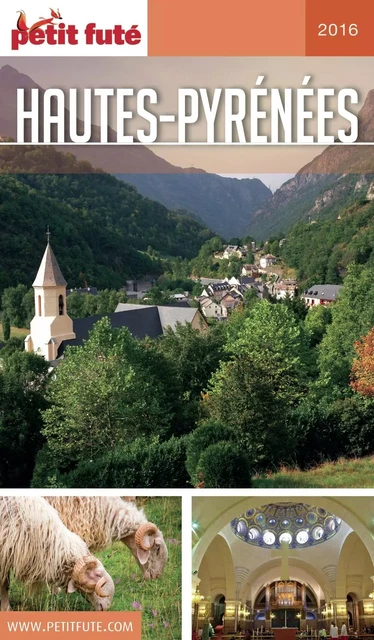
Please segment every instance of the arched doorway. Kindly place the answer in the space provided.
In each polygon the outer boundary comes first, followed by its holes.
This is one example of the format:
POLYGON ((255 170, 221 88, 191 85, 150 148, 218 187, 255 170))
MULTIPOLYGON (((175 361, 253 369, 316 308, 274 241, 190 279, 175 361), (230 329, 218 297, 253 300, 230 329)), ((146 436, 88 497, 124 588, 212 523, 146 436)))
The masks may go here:
POLYGON ((359 630, 359 620, 358 603, 358 599, 355 593, 351 592, 347 594, 347 610, 349 629, 354 632, 359 630))
POLYGON ((257 613, 256 620, 261 620, 257 615, 263 613, 263 618, 267 621, 266 628, 279 627, 287 627, 300 629, 302 620, 305 628, 307 619, 311 627, 316 627, 316 620, 315 611, 317 610, 318 604, 315 595, 308 586, 295 580, 288 581, 275 581, 260 590, 254 602, 254 607, 257 613))
POLYGON ((213 605, 213 623, 214 629, 218 625, 223 624, 223 619, 225 612, 225 602, 226 600, 224 595, 220 594, 216 596, 213 605))

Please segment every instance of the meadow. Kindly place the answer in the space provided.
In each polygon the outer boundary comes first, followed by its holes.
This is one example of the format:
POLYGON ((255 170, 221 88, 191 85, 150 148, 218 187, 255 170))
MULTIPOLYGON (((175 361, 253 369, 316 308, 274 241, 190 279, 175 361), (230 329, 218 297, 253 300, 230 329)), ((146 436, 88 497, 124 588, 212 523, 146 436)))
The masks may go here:
MULTIPOLYGON (((19 328, 11 326, 11 337, 25 338, 28 334, 29 333, 29 329, 19 328)), ((0 342, 3 341, 3 328, 1 322, 0 323, 0 342)))
MULTIPOLYGON (((144 581, 137 565, 129 549, 121 543, 116 543, 101 553, 95 554, 103 563, 115 582, 116 591, 110 611, 142 611, 142 640, 179 640, 181 636, 181 498, 165 497, 163 498, 141 498, 137 500, 137 506, 143 506, 148 519, 156 523, 162 532, 169 551, 169 559, 162 576, 156 581, 144 581)), ((30 596, 28 589, 11 579, 10 598, 12 610, 26 611, 87 611, 91 608, 79 594, 62 594, 54 595, 45 589, 36 595, 30 596)))
POLYGON ((253 488, 348 488, 370 488, 374 487, 374 456, 354 459, 340 459, 334 462, 327 462, 321 465, 306 471, 301 471, 296 469, 282 468, 279 472, 255 477, 252 484, 253 488))

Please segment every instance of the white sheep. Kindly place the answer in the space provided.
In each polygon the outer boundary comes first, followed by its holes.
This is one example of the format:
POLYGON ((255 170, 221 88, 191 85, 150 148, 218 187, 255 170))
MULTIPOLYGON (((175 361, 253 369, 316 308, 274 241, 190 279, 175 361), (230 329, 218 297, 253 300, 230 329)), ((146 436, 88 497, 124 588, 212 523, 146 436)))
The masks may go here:
POLYGON ((115 541, 121 541, 130 548, 140 568, 145 579, 154 579, 160 576, 167 561, 168 553, 163 535, 156 525, 148 522, 143 510, 137 508, 133 502, 127 502, 118 497, 47 497, 48 502, 58 511, 63 522, 70 530, 75 532, 84 540, 91 551, 104 549, 109 546, 115 541))
POLYGON ((43 582, 53 591, 61 589, 69 593, 79 591, 91 604, 95 610, 103 611, 109 608, 114 594, 114 583, 100 561, 92 555, 84 541, 76 534, 68 530, 61 520, 56 510, 41 497, 0 497, 0 567, 1 611, 10 610, 8 593, 11 570, 16 579, 32 587, 43 582))

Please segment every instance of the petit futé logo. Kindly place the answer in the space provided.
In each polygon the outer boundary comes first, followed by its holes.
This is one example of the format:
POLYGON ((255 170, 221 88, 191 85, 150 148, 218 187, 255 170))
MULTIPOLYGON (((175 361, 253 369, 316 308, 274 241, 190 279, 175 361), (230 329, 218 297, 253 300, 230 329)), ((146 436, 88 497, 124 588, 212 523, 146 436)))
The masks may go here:
MULTIPOLYGON (((56 10, 50 9, 51 15, 49 18, 41 17, 29 27, 27 25, 27 19, 24 9, 16 12, 20 14, 17 20, 17 28, 12 30, 11 35, 11 45, 12 51, 18 51, 20 47, 28 43, 37 46, 45 44, 50 45, 79 45, 79 29, 74 25, 64 23, 59 9, 56 10)), ((128 45, 132 46, 140 43, 142 37, 138 25, 132 25, 129 29, 125 30, 122 25, 114 25, 113 28, 97 28, 95 21, 87 24, 84 30, 84 36, 83 43, 87 45, 97 45, 101 46, 110 45, 116 45, 121 46, 128 45)))

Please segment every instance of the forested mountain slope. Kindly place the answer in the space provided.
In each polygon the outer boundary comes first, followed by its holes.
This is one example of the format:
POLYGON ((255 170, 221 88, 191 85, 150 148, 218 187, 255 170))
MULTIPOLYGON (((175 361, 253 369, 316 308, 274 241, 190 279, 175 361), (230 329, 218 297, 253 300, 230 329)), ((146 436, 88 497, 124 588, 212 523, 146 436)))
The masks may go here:
POLYGON ((21 283, 31 285, 45 248, 47 224, 51 229, 53 246, 69 286, 83 285, 87 282, 100 288, 117 288, 123 285, 126 278, 161 272, 161 263, 146 253, 149 247, 165 256, 178 256, 190 258, 197 254, 202 244, 213 235, 209 229, 193 217, 169 211, 162 205, 140 195, 135 188, 103 172, 96 172, 87 162, 79 163, 73 156, 60 153, 53 148, 5 147, 0 150, 0 290, 21 283), (55 174, 39 173, 48 167, 57 171, 58 166, 69 173, 55 174))
MULTIPOLYGON (((265 204, 253 214, 249 212, 247 232, 259 239, 266 239, 273 234, 286 233, 297 221, 312 219, 322 220, 327 218, 347 201, 354 200, 367 189, 368 178, 366 174, 374 174, 374 145, 359 146, 355 145, 333 145, 328 147, 312 161, 300 169, 295 177, 283 184, 265 204)), ((374 142, 374 89, 368 93, 364 104, 359 113, 359 142, 374 142)))
POLYGON ((374 264, 374 202, 362 198, 350 206, 340 209, 331 219, 310 224, 306 223, 299 223, 294 226, 288 235, 282 249, 282 256, 288 265, 295 268, 298 280, 308 286, 317 283, 341 284, 346 273, 347 266, 353 262, 360 264, 374 264))
MULTIPOLYGON (((75 146, 69 149, 80 159, 89 160, 92 165, 113 174, 124 174, 123 179, 136 186, 140 193, 163 204, 170 209, 184 209, 200 217, 209 227, 227 238, 244 235, 248 222, 248 214, 257 210, 271 195, 270 189, 257 179, 232 179, 209 173, 196 167, 184 168, 169 163, 145 146, 75 146)), ((43 89, 28 76, 20 73, 8 64, 0 68, 0 135, 16 138, 17 133, 16 120, 16 88, 27 88, 26 101, 31 88, 43 89)), ((91 142, 99 140, 99 127, 94 126, 91 142)), ((115 130, 108 128, 108 141, 116 140, 115 130)), ((77 128, 79 133, 83 131, 83 122, 78 119, 77 128)), ((69 112, 66 108, 65 115, 66 124, 69 118, 69 112)))

